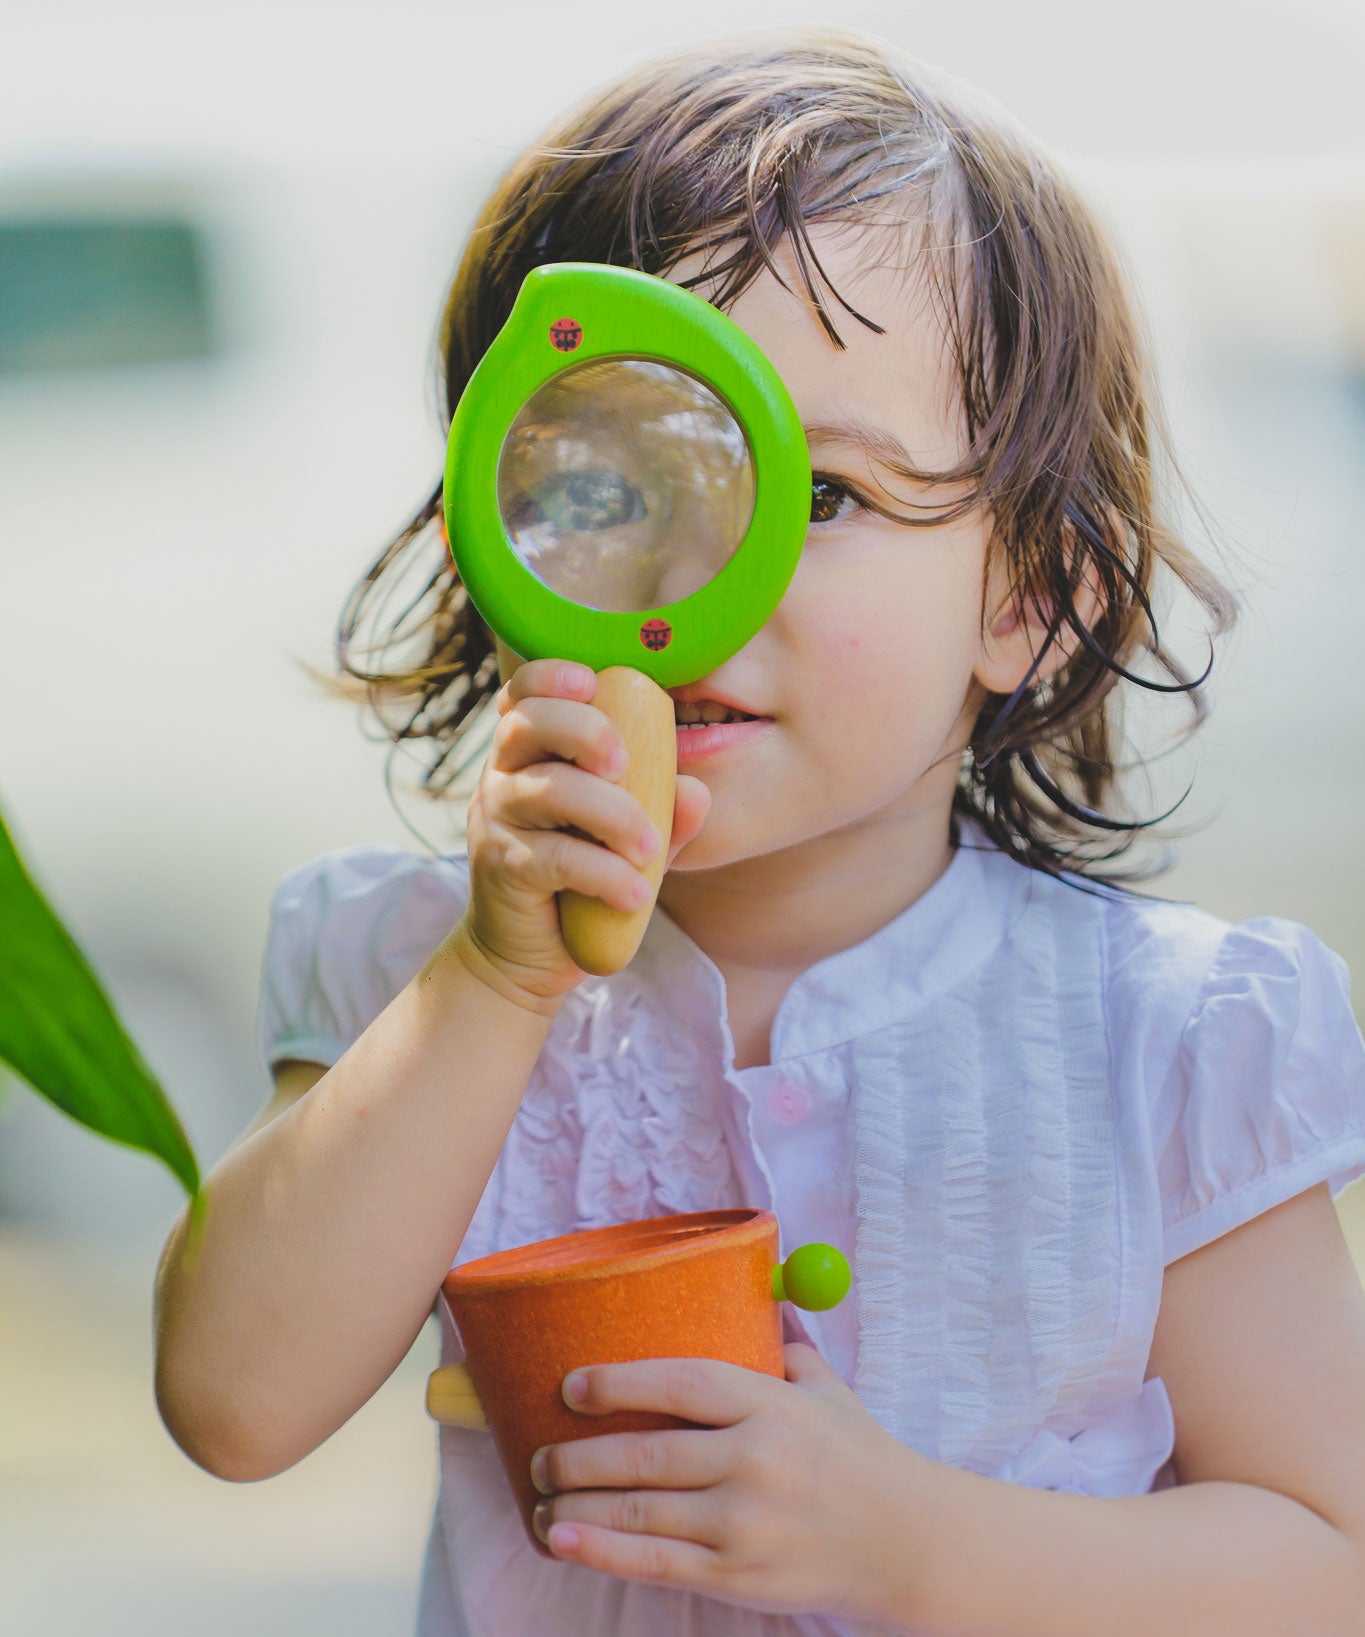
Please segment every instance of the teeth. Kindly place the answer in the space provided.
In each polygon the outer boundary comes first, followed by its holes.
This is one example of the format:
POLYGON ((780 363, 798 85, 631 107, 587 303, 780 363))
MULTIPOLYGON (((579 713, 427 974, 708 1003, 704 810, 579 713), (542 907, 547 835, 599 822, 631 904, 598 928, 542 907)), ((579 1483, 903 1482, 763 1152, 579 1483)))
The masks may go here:
POLYGON ((675 702, 675 719, 678 725, 689 726, 748 720, 754 719, 748 714, 711 701, 685 703, 675 702))

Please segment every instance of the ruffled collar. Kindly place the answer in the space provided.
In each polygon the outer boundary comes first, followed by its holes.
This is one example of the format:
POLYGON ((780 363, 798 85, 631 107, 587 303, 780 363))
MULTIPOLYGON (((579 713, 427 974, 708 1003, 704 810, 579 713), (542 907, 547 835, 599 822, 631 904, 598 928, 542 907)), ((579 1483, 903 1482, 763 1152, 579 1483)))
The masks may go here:
MULTIPOLYGON (((998 849, 978 826, 960 820, 961 837, 948 868, 921 897, 866 939, 815 963, 793 982, 777 1010, 771 1037, 771 1061, 775 1064, 838 1045, 898 1021, 950 991, 995 950, 1026 907, 1033 873, 998 849)), ((659 1007, 708 1038, 731 1070, 735 1056, 727 1016, 725 980, 717 965, 659 906, 628 970, 636 980, 657 991, 659 1007)))

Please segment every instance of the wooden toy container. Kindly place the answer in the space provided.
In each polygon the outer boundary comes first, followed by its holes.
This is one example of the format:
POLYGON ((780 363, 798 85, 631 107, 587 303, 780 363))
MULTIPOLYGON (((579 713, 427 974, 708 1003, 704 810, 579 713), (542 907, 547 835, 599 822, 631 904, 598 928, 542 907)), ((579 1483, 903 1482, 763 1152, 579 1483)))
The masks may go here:
POLYGON ((542 1446, 618 1431, 636 1431, 693 1425, 672 1416, 645 1411, 586 1416, 568 1408, 560 1392, 564 1377, 577 1366, 651 1358, 706 1357, 785 1377, 780 1307, 773 1288, 780 1236, 774 1213, 756 1209, 732 1209, 653 1218, 567 1235, 468 1262, 448 1274, 441 1287, 466 1349, 467 1369, 520 1508, 527 1534, 541 1555, 551 1555, 532 1533, 531 1514, 539 1498, 528 1471, 533 1453, 542 1446))

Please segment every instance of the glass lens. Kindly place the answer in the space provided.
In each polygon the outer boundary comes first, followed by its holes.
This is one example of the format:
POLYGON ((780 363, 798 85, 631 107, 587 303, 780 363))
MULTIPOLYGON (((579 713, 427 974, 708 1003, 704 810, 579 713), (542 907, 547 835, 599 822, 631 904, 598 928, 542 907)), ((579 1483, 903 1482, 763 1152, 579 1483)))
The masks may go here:
POLYGON ((583 607, 614 612, 635 612, 667 606, 702 588, 729 562, 742 541, 754 513, 754 462, 743 430, 729 407, 708 385, 674 366, 645 358, 592 359, 565 369, 535 392, 518 414, 503 444, 497 475, 498 502, 505 530, 519 558, 546 586, 583 607))

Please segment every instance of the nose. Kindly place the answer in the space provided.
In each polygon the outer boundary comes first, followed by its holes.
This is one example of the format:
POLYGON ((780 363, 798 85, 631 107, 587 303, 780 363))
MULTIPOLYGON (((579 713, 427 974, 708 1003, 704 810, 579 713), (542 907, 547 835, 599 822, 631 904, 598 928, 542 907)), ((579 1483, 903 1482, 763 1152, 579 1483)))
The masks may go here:
POLYGON ((708 572, 706 564, 686 542, 670 542, 662 548, 658 574, 655 586, 655 607, 665 607, 682 600, 700 589, 714 575, 714 569, 708 572))
POLYGON ((657 585, 657 601, 654 606, 663 607, 682 600, 708 585, 733 558, 743 538, 743 532, 733 520, 706 519, 701 527, 693 526, 685 536, 666 539, 660 546, 657 585))

